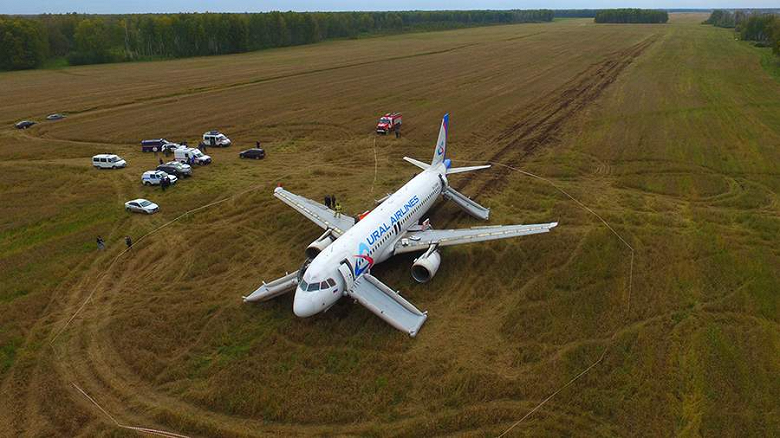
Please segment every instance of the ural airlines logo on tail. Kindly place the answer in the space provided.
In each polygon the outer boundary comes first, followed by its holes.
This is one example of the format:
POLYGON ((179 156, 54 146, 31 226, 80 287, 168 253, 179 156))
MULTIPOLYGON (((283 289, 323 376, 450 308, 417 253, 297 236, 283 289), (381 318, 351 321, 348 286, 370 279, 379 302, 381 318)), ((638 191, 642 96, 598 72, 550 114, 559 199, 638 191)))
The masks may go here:
POLYGON ((436 166, 443 162, 446 153, 449 119, 449 114, 445 114, 443 118, 441 123, 438 138, 435 147, 433 158, 431 164, 432 166, 436 166))
POLYGON ((441 128, 440 133, 437 144, 437 150, 436 148, 437 155, 443 155, 445 151, 445 147, 448 130, 448 114, 446 114, 443 119, 441 128))

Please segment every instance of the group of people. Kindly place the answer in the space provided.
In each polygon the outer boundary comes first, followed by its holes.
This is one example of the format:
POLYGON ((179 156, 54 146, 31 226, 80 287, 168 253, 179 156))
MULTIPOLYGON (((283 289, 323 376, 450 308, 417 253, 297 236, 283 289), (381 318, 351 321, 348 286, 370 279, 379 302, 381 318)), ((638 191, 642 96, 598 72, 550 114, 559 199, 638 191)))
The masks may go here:
POLYGON ((165 191, 170 185, 171 184, 170 179, 167 174, 161 179, 160 184, 162 191, 165 191))
POLYGON ((326 195, 325 198, 325 204, 327 208, 332 208, 334 209, 336 213, 336 217, 340 217, 342 214, 342 206, 337 200, 335 195, 326 195))
MULTIPOLYGON (((98 250, 101 251, 105 250, 106 247, 105 242, 102 237, 98 235, 96 241, 98 250)), ((125 236, 125 242, 128 249, 131 249, 133 244, 132 240, 130 236, 125 236)))

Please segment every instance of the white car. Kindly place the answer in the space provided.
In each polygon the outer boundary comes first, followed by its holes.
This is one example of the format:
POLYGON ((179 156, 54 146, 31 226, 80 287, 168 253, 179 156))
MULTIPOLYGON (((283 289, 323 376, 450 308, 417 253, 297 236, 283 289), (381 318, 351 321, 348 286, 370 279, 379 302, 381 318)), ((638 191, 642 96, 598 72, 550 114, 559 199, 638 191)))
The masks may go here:
POLYGON ((178 179, 175 175, 170 175, 162 171, 155 170, 153 171, 147 171, 143 173, 142 178, 142 183, 147 186, 156 185, 160 185, 165 177, 169 178, 170 184, 175 184, 178 179))
POLYGON ((92 157, 92 162, 93 166, 99 169, 111 169, 124 168, 127 164, 125 160, 118 156, 113 154, 99 154, 92 157))
POLYGON ((127 212, 135 212, 140 213, 153 214, 159 211, 159 206, 156 204, 148 200, 139 198, 139 199, 132 200, 125 203, 125 208, 127 212))

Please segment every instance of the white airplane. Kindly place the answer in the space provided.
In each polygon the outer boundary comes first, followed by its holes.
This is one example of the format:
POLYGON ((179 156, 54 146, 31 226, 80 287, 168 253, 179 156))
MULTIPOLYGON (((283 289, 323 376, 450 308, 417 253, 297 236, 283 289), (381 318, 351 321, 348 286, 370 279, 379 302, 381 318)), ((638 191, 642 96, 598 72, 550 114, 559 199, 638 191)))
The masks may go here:
POLYGON ((490 211, 448 186, 447 175, 484 169, 490 165, 450 168, 451 161, 445 158, 449 116, 444 115, 432 161, 430 165, 408 157, 403 159, 424 170, 397 191, 381 200, 378 206, 357 222, 351 217, 341 215, 321 204, 278 187, 273 191, 275 196, 327 231, 306 248, 307 260, 299 270, 262 286, 244 298, 244 302, 266 301, 295 289, 293 312, 300 317, 307 317, 326 311, 344 296, 350 297, 396 328, 414 337, 427 318, 427 312, 422 312, 395 291, 370 274, 371 267, 397 254, 420 251, 424 252, 412 264, 412 277, 422 283, 432 280, 441 262, 440 247, 544 233, 557 226, 557 222, 527 225, 490 226, 456 230, 433 230, 427 222, 418 223, 440 196, 452 201, 472 216, 487 221, 490 211))

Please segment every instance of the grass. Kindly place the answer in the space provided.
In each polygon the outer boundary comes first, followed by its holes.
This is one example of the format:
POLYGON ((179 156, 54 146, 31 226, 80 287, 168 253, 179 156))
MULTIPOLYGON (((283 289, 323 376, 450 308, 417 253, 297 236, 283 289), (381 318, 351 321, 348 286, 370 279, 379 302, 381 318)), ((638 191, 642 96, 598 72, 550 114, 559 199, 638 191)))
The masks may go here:
POLYGON ((772 52, 771 48, 763 47, 755 47, 756 50, 760 51, 761 55, 761 64, 765 71, 778 81, 780 81, 780 58, 772 52))
MULTIPOLYGON (((95 66, 2 74, 16 85, 0 89, 0 120, 39 119, 54 111, 72 114, 64 121, 43 123, 25 132, 0 128, 0 190, 0 389, 0 421, 12 435, 123 435, 71 386, 75 382, 122 423, 206 436, 320 435, 497 435, 601 356, 599 364, 513 430, 520 435, 726 435, 780 435, 778 277, 780 86, 762 67, 762 52, 736 41, 727 30, 700 25, 703 15, 673 14, 669 25, 597 26, 589 19, 386 36, 211 58, 95 66), (335 192, 348 213, 362 212, 417 171, 401 157, 429 158, 440 117, 451 112, 450 152, 454 161, 495 159, 547 177, 605 218, 636 250, 629 301, 629 250, 596 219, 545 182, 495 167, 470 179, 454 175, 451 182, 491 209, 491 225, 559 220, 561 225, 548 235, 447 249, 435 280, 418 286, 408 275, 412 257, 399 256, 372 271, 430 315, 417 339, 405 337, 361 307, 345 301, 313 319, 295 319, 290 295, 259 305, 243 305, 240 296, 300 265, 304 248, 322 232, 270 195, 277 183, 312 199, 335 192), (154 167, 157 157, 139 152, 139 139, 158 137, 194 142, 202 132, 215 127, 229 134, 236 146, 208 151, 216 161, 165 192, 139 185, 140 172, 154 167), (371 133, 378 114, 403 110, 406 128, 400 140, 371 133), (102 172, 89 167, 89 156, 108 150, 128 159, 128 169, 102 172), (163 210, 155 216, 127 215, 121 203, 139 196, 158 202, 163 210), (230 200, 186 217, 140 241, 139 237, 191 209, 232 196, 230 200), (260 140, 268 152, 267 160, 245 162, 236 153, 260 140), (110 262, 123 248, 125 234, 136 238, 136 247, 109 269, 110 262), (105 253, 94 249, 97 234, 108 242, 105 253), (67 322, 94 291, 78 317, 67 322)), ((430 214, 434 228, 481 225, 444 202, 430 214)))

